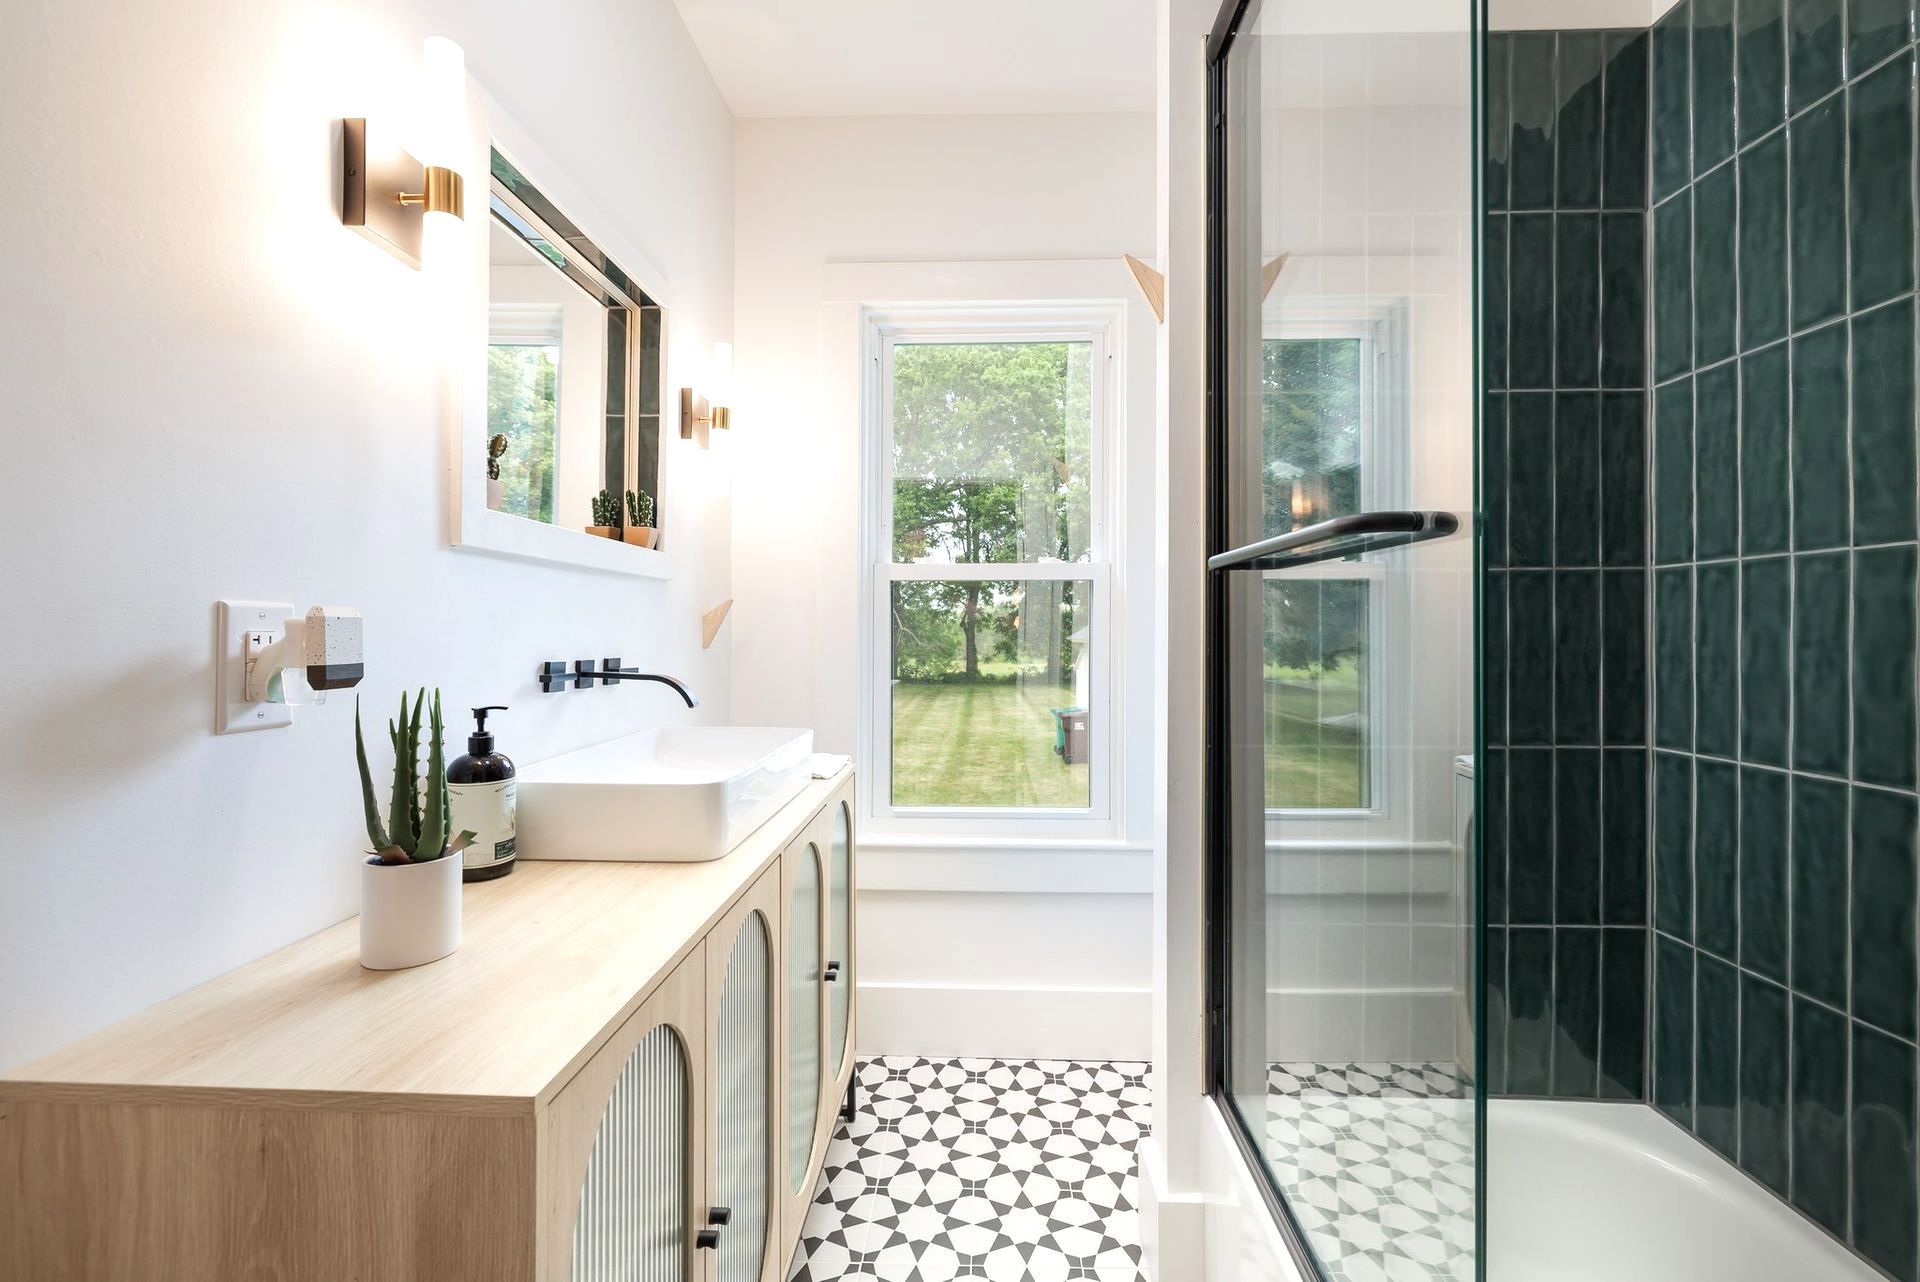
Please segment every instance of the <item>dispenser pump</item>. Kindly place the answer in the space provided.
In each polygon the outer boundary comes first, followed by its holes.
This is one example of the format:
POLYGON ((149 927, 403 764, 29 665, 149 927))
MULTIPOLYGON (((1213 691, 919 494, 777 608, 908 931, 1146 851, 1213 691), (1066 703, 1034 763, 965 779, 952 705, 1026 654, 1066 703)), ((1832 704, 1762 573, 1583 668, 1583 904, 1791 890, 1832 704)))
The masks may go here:
POLYGON ((486 716, 491 712, 508 710, 506 704, 472 708, 476 723, 474 732, 469 736, 468 753, 475 756, 487 756, 493 753, 495 736, 486 730, 486 716))

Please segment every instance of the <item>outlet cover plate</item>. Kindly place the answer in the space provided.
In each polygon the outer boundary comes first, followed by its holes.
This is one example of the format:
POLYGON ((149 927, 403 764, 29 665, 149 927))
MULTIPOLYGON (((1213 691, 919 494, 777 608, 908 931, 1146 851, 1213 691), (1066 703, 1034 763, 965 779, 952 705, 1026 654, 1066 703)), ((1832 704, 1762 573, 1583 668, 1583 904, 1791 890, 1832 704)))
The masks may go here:
POLYGON ((217 601, 215 668, 216 687, 215 734, 231 734, 288 726, 291 722, 291 708, 284 704, 249 701, 246 696, 245 656, 249 634, 266 642, 281 638, 284 622, 294 612, 291 603, 233 600, 217 601))

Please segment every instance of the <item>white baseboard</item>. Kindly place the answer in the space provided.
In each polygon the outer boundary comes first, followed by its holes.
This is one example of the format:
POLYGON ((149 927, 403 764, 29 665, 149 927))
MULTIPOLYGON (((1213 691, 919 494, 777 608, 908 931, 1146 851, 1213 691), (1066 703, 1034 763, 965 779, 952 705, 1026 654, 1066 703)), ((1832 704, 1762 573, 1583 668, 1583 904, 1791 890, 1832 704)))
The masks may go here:
POLYGON ((1151 1057, 1151 989, 1017 986, 1000 987, 862 982, 858 988, 858 1049, 864 1055, 974 1056, 999 1058, 1145 1061, 1151 1057))

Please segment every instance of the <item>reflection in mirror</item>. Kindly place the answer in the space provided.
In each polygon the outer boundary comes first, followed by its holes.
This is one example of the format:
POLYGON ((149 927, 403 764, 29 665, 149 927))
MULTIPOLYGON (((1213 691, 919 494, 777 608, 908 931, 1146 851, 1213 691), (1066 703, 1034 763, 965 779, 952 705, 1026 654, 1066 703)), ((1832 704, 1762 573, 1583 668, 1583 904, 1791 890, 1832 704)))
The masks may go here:
POLYGON ((657 512, 660 308, 616 265, 496 150, 490 204, 488 278, 487 437, 483 460, 487 473, 487 506, 497 512, 570 529, 606 528, 593 506, 603 488, 617 497, 631 490, 654 498, 657 512))

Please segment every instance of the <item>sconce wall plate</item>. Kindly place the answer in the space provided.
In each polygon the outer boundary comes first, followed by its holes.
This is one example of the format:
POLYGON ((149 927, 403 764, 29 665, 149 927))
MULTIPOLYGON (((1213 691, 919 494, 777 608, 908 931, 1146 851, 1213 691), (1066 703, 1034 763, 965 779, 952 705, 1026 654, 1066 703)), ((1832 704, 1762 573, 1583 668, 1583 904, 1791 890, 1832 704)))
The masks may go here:
POLYGON ((375 136, 364 118, 349 118, 342 121, 342 221, 417 270, 422 267, 425 214, 437 212, 464 217, 463 179, 458 172, 439 166, 425 166, 401 148, 375 136))
POLYGON ((692 388, 681 388, 680 393, 680 435, 683 440, 697 440, 703 449, 709 446, 709 429, 715 425, 712 411, 706 398, 697 394, 692 388))

